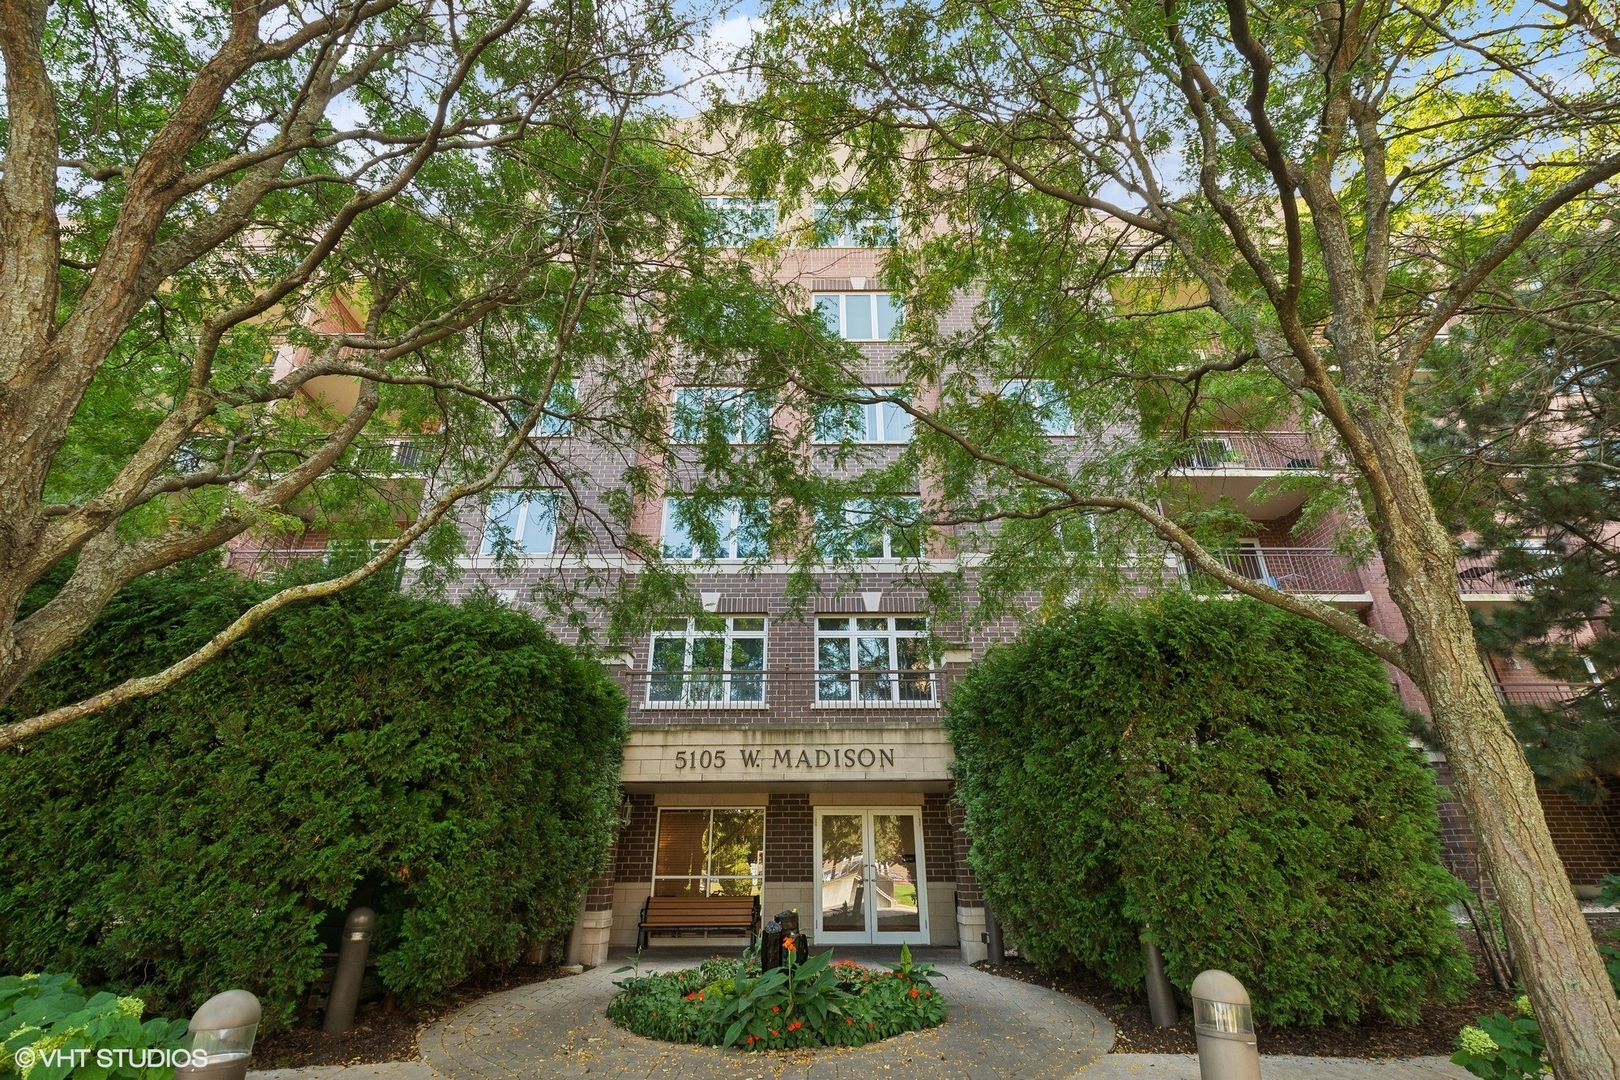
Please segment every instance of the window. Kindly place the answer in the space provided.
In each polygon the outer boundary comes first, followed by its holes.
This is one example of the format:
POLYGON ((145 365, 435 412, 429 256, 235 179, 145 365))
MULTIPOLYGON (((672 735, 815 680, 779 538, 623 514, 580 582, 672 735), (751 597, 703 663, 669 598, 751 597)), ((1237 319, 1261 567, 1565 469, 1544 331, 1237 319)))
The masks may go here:
POLYGON ((898 239, 898 217, 892 209, 885 214, 857 214, 849 200, 817 200, 814 204, 813 238, 817 247, 891 247, 898 239))
POLYGON ((662 550, 665 558, 707 560, 765 558, 768 554, 769 502, 763 499, 735 499, 718 501, 703 509, 691 498, 673 497, 665 500, 663 524, 662 550))
POLYGON ((894 339, 896 331, 903 319, 903 309, 900 299, 890 292, 875 293, 816 293, 812 297, 815 308, 821 315, 829 331, 847 340, 864 341, 886 341, 894 339))
POLYGON ((883 504, 872 500, 858 500, 844 504, 838 513, 818 512, 816 524, 816 544, 822 558, 887 559, 916 558, 922 555, 919 499, 911 497, 887 500, 883 504))
POLYGON ((724 246, 742 246, 755 241, 773 239, 776 231, 777 207, 776 200, 715 196, 703 198, 703 204, 714 214, 715 222, 710 237, 714 242, 724 246))
POLYGON ((672 437, 676 442, 695 443, 704 441, 709 424, 718 424, 730 443, 760 443, 767 439, 771 426, 771 413, 769 401, 766 396, 758 392, 726 387, 685 387, 676 389, 672 414, 672 437))
POLYGON ((693 619, 676 619, 665 622, 654 632, 651 644, 647 702, 652 705, 689 705, 764 704, 766 644, 766 620, 762 617, 708 617, 693 619))
POLYGON ((555 544, 557 493, 508 490, 495 493, 491 503, 480 554, 551 554, 555 544))
MULTIPOLYGON (((558 379, 553 382, 545 403, 545 410, 535 425, 532 433, 545 436, 571 435, 573 427, 573 417, 579 408, 576 380, 558 379)), ((529 408, 517 400, 508 404, 507 413, 513 423, 522 423, 529 408)), ((513 393, 532 401, 539 387, 519 385, 513 388, 513 393)))
POLYGON ((662 808, 659 812, 653 891, 654 896, 760 895, 762 881, 765 810, 761 809, 710 809, 662 808))
POLYGON ((885 704, 933 703, 934 685, 927 649, 927 619, 920 617, 818 617, 817 622, 817 700, 822 703, 885 704))
MULTIPOLYGON (((868 443, 904 443, 910 441, 913 430, 911 415, 899 405, 891 402, 829 404, 818 407, 815 414, 814 435, 816 441, 826 443, 848 441, 868 443)), ((899 388, 879 388, 891 392, 899 388)))
POLYGON ((1072 416, 1067 405, 1053 382, 1046 380, 1010 380, 1003 385, 1002 395, 1005 399, 1022 403, 1030 408, 1044 435, 1052 436, 1067 436, 1075 434, 1072 416))

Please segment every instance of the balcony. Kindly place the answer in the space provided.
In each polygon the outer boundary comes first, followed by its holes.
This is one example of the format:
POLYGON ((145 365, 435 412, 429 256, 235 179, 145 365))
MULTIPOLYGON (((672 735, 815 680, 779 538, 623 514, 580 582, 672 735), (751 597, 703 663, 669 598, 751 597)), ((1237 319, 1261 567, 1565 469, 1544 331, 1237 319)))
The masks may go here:
POLYGON ((1257 499, 1256 492, 1267 480, 1292 472, 1309 472, 1319 468, 1321 455, 1304 432, 1281 431, 1259 433, 1225 431, 1208 433, 1194 444, 1191 451, 1176 461, 1170 472, 1174 481, 1191 487, 1206 505, 1225 497, 1233 500, 1257 520, 1276 520, 1296 510, 1304 503, 1305 493, 1297 491, 1277 493, 1257 499))
POLYGON ((938 710, 951 677, 947 669, 936 669, 817 671, 774 669, 726 672, 709 670, 675 671, 632 670, 623 673, 633 708, 651 712, 695 712, 775 709, 810 710, 938 710))
POLYGON ((1458 556, 1456 564, 1459 587, 1463 600, 1471 605, 1489 606, 1495 604, 1516 602, 1528 594, 1529 579, 1516 575, 1507 575, 1495 569, 1496 551, 1458 556))
MULTIPOLYGON (((1237 552, 1221 556, 1227 567, 1241 576, 1290 593, 1312 596, 1346 608, 1363 609, 1371 606, 1371 597, 1361 573, 1347 556, 1328 548, 1280 547, 1257 546, 1245 544, 1237 552)), ((1207 576, 1188 569, 1184 563, 1182 574, 1190 583, 1219 591, 1229 591, 1207 576)))
POLYGON ((1592 688, 1561 682, 1525 682, 1508 684, 1493 684, 1499 701, 1505 706, 1519 705, 1548 707, 1553 706, 1567 706, 1584 691, 1592 688))

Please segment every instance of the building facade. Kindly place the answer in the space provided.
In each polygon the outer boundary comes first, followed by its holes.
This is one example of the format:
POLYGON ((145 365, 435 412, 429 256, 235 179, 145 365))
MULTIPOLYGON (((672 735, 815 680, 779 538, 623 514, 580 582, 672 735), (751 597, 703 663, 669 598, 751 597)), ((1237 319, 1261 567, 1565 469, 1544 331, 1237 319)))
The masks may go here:
MULTIPOLYGON (((766 915, 792 907, 818 942, 955 946, 969 962, 984 957, 985 910, 952 794, 952 748, 940 718, 954 681, 992 642, 1018 632, 1016 618, 973 629, 935 623, 919 576, 963 570, 962 551, 924 549, 889 522, 855 529, 859 571, 828 569, 805 596, 787 563, 771 561, 755 517, 769 509, 730 503, 700 540, 682 508, 681 426, 722 414, 746 443, 766 425, 815 423, 811 418, 776 415, 729 388, 668 382, 672 450, 643 464, 663 478, 664 493, 639 500, 632 525, 673 560, 688 560, 701 611, 671 614, 611 661, 629 699, 630 735, 623 764, 621 830, 608 869, 586 894, 576 938, 586 965, 636 946, 641 911, 648 898, 757 894, 766 915)), ((1337 605, 1398 640, 1405 632, 1376 560, 1360 566, 1333 549, 1333 523, 1300 529, 1302 495, 1269 483, 1289 473, 1319 469, 1323 455, 1304 431, 1211 431, 1171 469, 1172 486, 1194 504, 1230 499, 1252 523, 1228 565, 1242 575, 1337 605)), ((556 494, 512 487, 465 511, 460 522, 466 549, 451 597, 487 591, 543 620, 557 620, 534 600, 537 585, 574 573, 633 579, 639 562, 621 546, 587 550, 562 542, 556 494)), ((883 252, 869 235, 845 231, 780 257, 779 270, 835 332, 858 345, 874 386, 890 379, 901 307, 878 283, 883 252)), ((1620 834, 1611 815, 1574 813, 1549 794, 1561 847, 1578 886, 1620 868, 1620 834)), ((577 471, 587 499, 601 496, 619 483, 624 453, 556 423, 535 436, 577 471)), ((843 413, 829 441, 855 442, 878 462, 911 438, 911 420, 902 410, 870 405, 843 413)), ((1480 559, 1461 563, 1458 589, 1473 604, 1513 603, 1523 590, 1480 559)), ((1505 702, 1569 695, 1527 668, 1491 657, 1505 702)), ((1449 861, 1471 883, 1477 879, 1465 824, 1450 810, 1443 814, 1449 861)), ((748 202, 740 230, 775 226, 775 207, 748 202)), ((1392 669, 1392 681, 1410 708, 1425 708, 1415 686, 1392 669)), ((1081 449, 1089 436, 1058 421, 1047 434, 1081 449)), ((692 938, 656 935, 650 947, 692 938)), ((588 399, 590 387, 571 386, 570 395, 588 399)))

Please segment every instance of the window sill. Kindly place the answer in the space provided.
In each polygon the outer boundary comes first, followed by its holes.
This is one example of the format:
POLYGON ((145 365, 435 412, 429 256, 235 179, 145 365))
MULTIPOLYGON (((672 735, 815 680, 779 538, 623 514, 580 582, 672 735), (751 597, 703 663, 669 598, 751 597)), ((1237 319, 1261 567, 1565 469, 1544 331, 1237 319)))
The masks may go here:
POLYGON ((767 702, 761 701, 646 701, 639 706, 645 710, 676 710, 681 711, 704 710, 763 710, 769 707, 767 702))
POLYGON ((812 702, 812 707, 818 709, 854 710, 869 709, 893 710, 920 709, 937 709, 941 707, 937 700, 923 701, 885 701, 871 700, 831 701, 818 699, 812 702))

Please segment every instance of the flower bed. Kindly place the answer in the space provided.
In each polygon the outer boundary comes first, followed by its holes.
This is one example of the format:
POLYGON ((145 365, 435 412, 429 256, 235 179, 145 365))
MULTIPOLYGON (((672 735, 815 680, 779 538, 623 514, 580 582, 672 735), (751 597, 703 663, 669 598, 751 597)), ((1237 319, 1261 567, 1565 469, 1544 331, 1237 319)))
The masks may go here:
POLYGON ((832 962, 830 951, 800 961, 789 951, 787 967, 762 973, 754 956, 738 960, 712 957, 695 968, 661 974, 633 975, 616 983, 621 989, 608 1006, 607 1015, 617 1025, 642 1036, 669 1041, 759 1050, 827 1046, 857 1046, 905 1032, 936 1026, 946 1018, 946 1003, 931 981, 938 976, 929 964, 914 964, 904 947, 900 964, 873 970, 847 960, 832 962))

